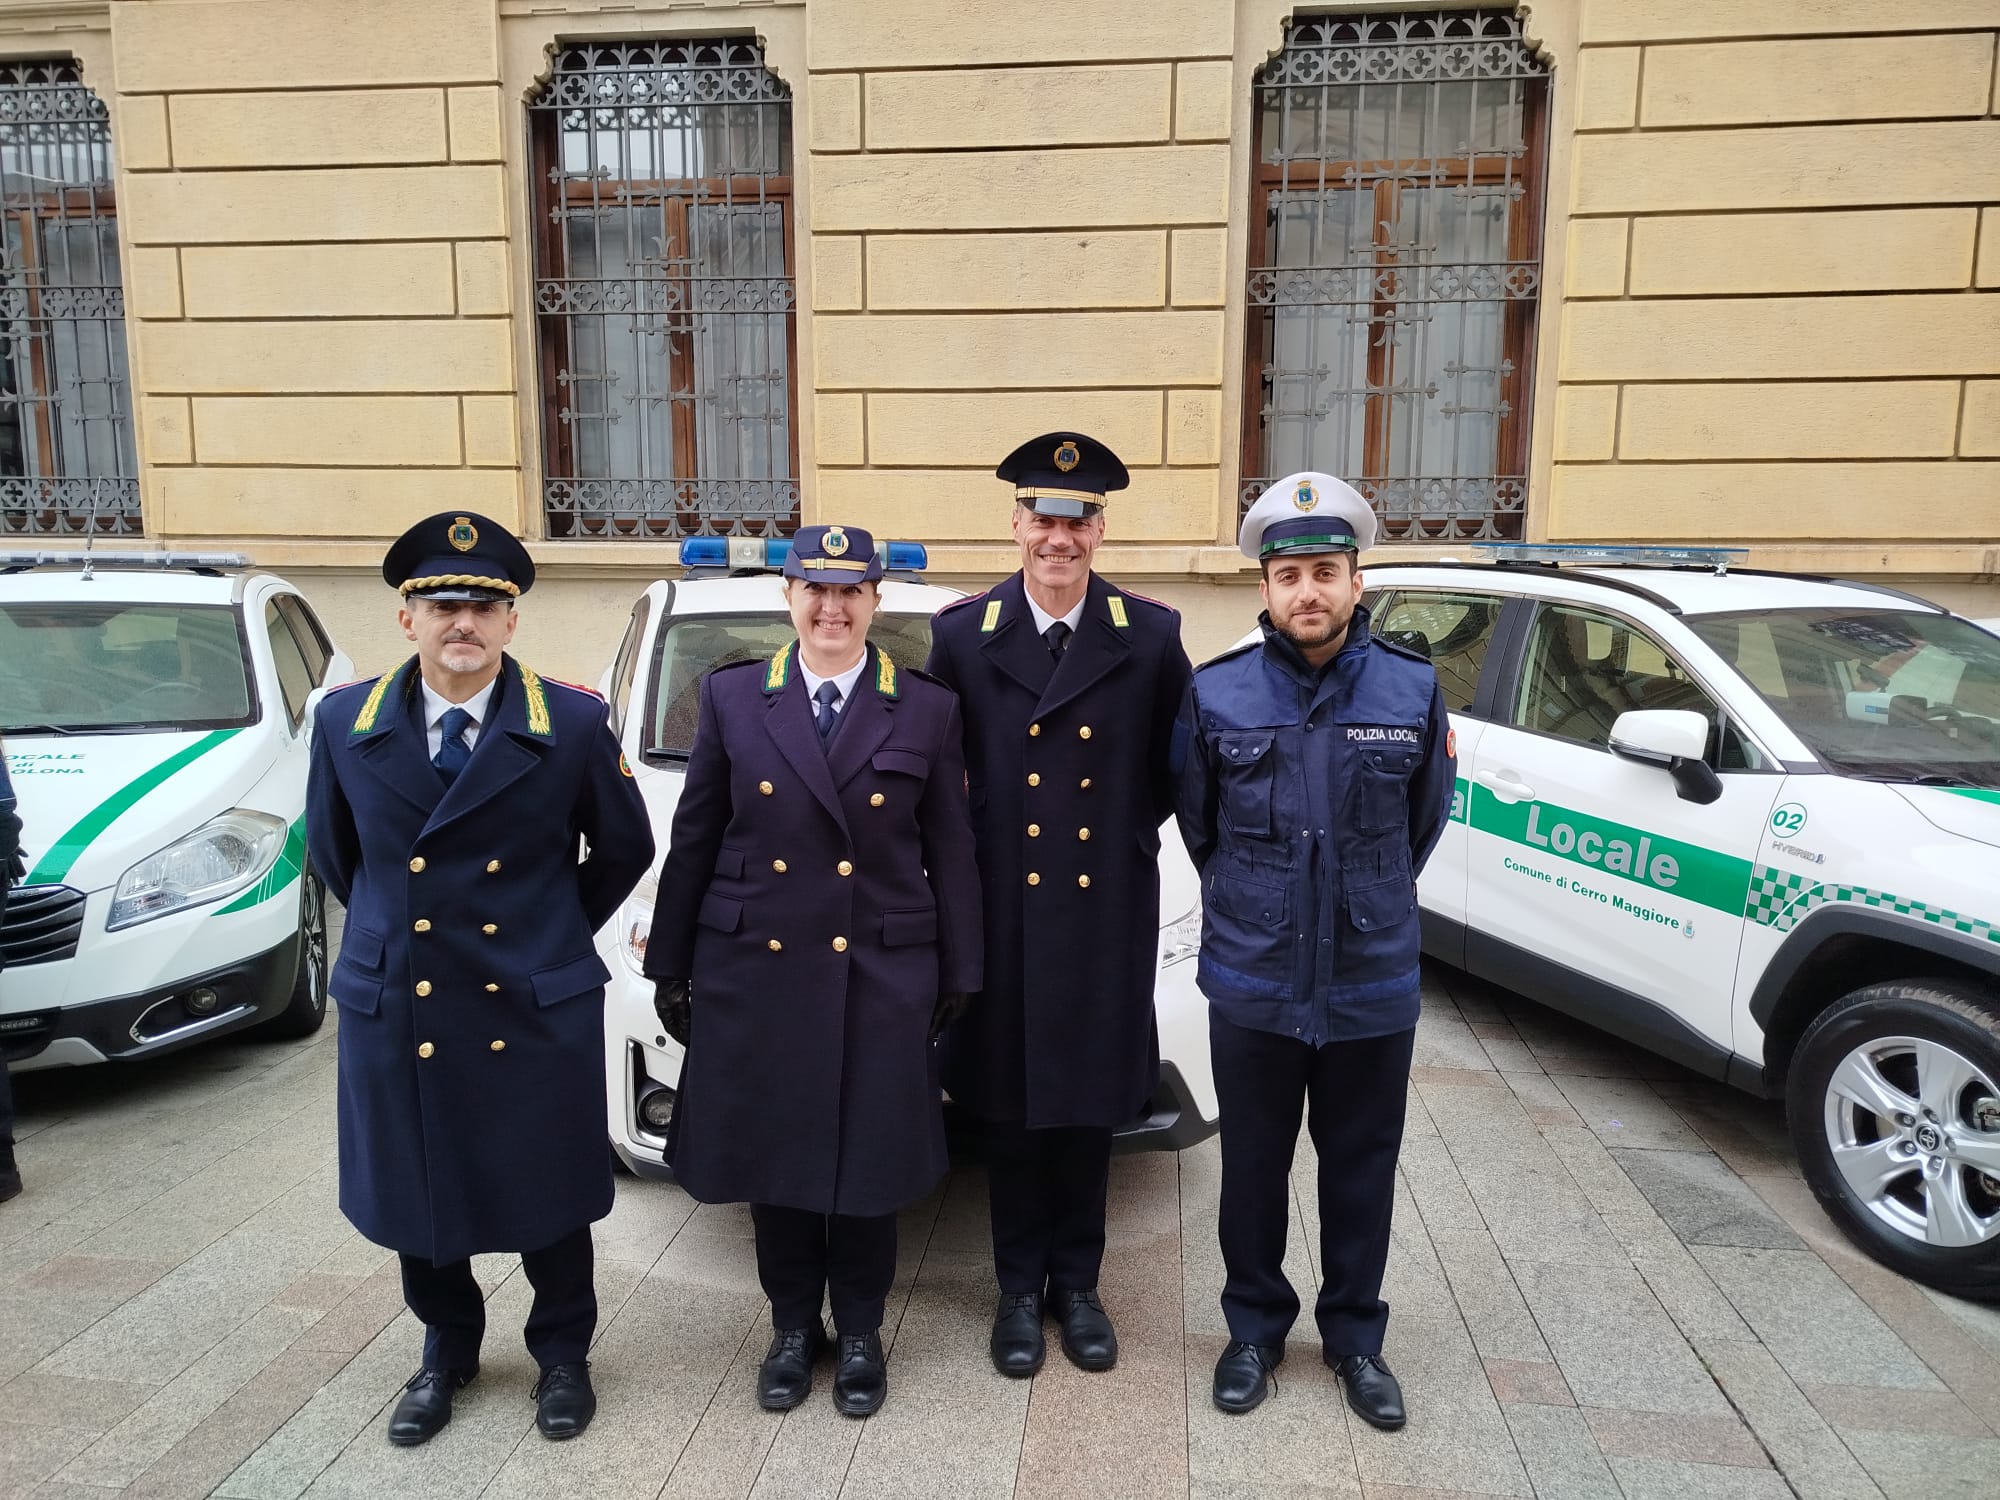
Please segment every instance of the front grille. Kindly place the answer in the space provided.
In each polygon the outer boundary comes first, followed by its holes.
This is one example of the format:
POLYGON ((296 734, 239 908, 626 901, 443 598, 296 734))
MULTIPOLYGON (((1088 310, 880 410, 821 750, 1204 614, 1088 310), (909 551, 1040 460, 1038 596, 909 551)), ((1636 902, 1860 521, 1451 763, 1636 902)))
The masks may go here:
POLYGON ((17 888, 8 897, 0 927, 0 960, 7 968, 66 959, 75 955, 83 921, 86 901, 85 893, 63 885, 34 885, 17 888))

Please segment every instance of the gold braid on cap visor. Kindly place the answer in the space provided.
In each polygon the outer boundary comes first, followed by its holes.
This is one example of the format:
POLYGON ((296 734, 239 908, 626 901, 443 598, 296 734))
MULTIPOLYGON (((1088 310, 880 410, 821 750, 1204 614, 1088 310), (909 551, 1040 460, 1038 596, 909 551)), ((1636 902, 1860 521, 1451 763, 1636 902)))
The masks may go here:
POLYGON ((400 587, 400 593, 406 596, 417 590, 450 586, 476 586, 496 590, 517 599, 521 591, 518 585, 502 578, 464 574, 449 574, 408 579, 400 587))
POLYGON ((872 565, 872 559, 861 561, 818 558, 798 558, 801 567, 808 570, 832 570, 864 572, 872 565))
POLYGON ((1026 486, 1017 488, 1016 499, 1022 501, 1040 498, 1053 498, 1066 499, 1102 507, 1106 502, 1105 493, 1076 489, 1026 486))

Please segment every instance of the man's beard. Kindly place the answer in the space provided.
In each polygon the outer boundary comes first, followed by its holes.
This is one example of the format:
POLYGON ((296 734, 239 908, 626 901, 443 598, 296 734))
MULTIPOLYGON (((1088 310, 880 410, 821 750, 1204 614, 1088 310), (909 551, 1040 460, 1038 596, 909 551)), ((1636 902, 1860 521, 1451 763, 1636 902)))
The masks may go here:
POLYGON ((1351 623, 1352 613, 1335 618, 1329 610, 1327 626, 1315 635, 1305 635, 1291 627, 1291 617, 1284 623, 1273 622, 1275 630, 1302 652, 1327 646, 1345 632, 1351 623))

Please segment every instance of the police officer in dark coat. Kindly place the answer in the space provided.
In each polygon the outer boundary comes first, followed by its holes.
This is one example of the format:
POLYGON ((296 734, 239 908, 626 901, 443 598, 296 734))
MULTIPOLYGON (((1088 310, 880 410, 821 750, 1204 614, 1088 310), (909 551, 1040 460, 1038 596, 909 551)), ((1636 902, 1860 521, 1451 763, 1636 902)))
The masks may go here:
POLYGON ((1064 1352, 1080 1369, 1105 1370, 1116 1362, 1116 1335, 1098 1297, 1112 1131, 1135 1118, 1157 1081, 1158 828, 1171 811, 1170 733, 1190 672, 1173 609, 1113 587, 1090 569, 1103 535, 1105 494, 1129 483, 1125 466, 1105 445, 1078 433, 1056 432, 1023 443, 996 471, 1015 486, 1014 529, 1024 568, 985 594, 949 606, 935 621, 930 669, 962 698, 973 818, 986 906, 986 970, 984 994, 945 1036, 945 1083, 954 1100, 987 1123, 992 1235, 1000 1294, 990 1348, 997 1369, 1024 1378, 1042 1367, 1044 1298, 1061 1325, 1064 1352))
POLYGON ((585 1359, 597 1317, 590 1224, 612 1208, 606 1129, 602 988, 609 976, 592 940, 650 863, 653 847, 644 807, 596 695, 546 681, 503 651, 518 624, 513 601, 534 582, 530 556, 500 522, 449 512, 418 523, 389 549, 382 573, 404 598, 398 621, 418 653, 389 675, 330 692, 316 714, 309 785, 308 838, 311 861, 348 913, 330 989, 339 1011, 340 1206, 362 1235, 400 1253, 405 1301, 426 1326, 423 1361, 390 1419, 391 1442, 424 1443, 449 1421, 452 1393, 476 1375, 485 1306, 468 1257, 481 1252, 519 1252, 535 1294, 525 1339, 542 1372, 535 1389, 538 1426, 551 1439, 579 1434, 596 1410, 585 1359))
POLYGON ((1415 880, 1447 824, 1455 766, 1444 704, 1428 659, 1370 633, 1357 554, 1374 543, 1377 521, 1364 497, 1326 474, 1301 473, 1277 482, 1246 513, 1239 545, 1262 568, 1263 638, 1197 670, 1180 731, 1188 750, 1177 811, 1185 842, 1202 878, 1204 923, 1197 982, 1210 1001, 1211 1053, 1220 1111, 1223 1172, 1218 1228, 1227 1275, 1221 1301, 1232 1337, 1214 1371, 1213 1400, 1222 1411, 1246 1412, 1263 1400, 1300 1304, 1282 1268, 1290 1206, 1289 1172, 1303 1108, 1317 1154, 1322 1284, 1314 1310, 1324 1353, 1360 1417, 1385 1430, 1405 1423, 1401 1390, 1381 1357, 1388 1306, 1380 1299, 1419 994, 1420 930, 1415 880))
POLYGON ((886 1399, 886 1371, 879 1331, 895 1267, 896 1211, 930 1192, 948 1168, 933 1045, 934 1020, 980 987, 982 941, 958 706, 951 692, 867 643, 884 563, 866 531, 818 525, 800 530, 785 565, 787 599, 799 639, 768 661, 727 665, 702 681, 698 727, 660 881, 644 968, 660 982, 661 1021, 688 1049, 669 1157, 681 1185, 699 1201, 751 1203, 760 1280, 771 1302, 774 1338, 756 1381, 761 1406, 784 1411, 804 1401, 826 1341, 820 1307, 830 1299, 838 1343, 833 1402, 844 1415, 867 1416, 886 1399))

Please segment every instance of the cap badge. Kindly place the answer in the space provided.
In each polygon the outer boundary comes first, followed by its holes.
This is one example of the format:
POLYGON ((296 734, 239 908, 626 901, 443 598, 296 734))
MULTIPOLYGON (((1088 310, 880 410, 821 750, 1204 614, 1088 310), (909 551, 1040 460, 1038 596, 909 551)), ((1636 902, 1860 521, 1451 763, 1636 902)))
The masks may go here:
POLYGON ((458 516, 447 532, 449 544, 456 550, 462 553, 471 551, 478 542, 478 532, 468 517, 458 516))
POLYGON ((1309 511, 1315 508, 1317 503, 1317 495, 1309 480, 1300 480, 1295 491, 1294 504, 1300 511, 1309 511))
POLYGON ((840 557, 849 550, 849 541, 841 527, 833 526, 828 529, 823 537, 822 546, 825 553, 833 557, 840 557))
POLYGON ((1074 441, 1065 440, 1054 452, 1054 461, 1058 470, 1066 474, 1076 468, 1080 462, 1080 453, 1074 441))

